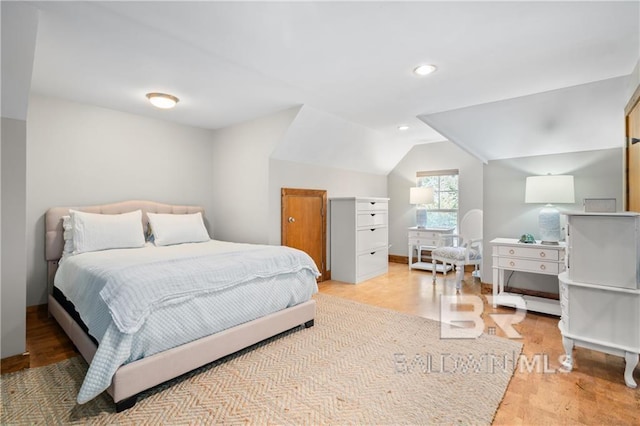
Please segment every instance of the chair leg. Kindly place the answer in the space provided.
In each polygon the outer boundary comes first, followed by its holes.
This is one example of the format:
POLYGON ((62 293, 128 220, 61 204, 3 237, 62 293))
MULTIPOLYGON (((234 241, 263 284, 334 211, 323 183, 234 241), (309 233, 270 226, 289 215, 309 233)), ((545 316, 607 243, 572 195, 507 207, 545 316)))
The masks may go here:
POLYGON ((436 272, 437 260, 432 258, 432 284, 435 285, 436 281, 436 272))
POLYGON ((464 271, 464 265, 460 265, 456 264, 455 266, 456 282, 456 293, 460 293, 461 287, 461 282, 463 277, 464 271))

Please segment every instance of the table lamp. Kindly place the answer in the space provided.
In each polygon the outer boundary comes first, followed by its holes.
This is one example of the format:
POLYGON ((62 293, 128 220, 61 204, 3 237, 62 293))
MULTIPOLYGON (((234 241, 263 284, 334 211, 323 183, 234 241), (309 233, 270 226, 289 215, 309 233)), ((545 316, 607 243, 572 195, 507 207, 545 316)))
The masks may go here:
POLYGON ((424 205, 433 203, 434 199, 434 192, 432 187, 411 187, 410 190, 410 204, 417 205, 416 212, 416 224, 418 228, 425 228, 426 224, 426 210, 424 207, 424 205))

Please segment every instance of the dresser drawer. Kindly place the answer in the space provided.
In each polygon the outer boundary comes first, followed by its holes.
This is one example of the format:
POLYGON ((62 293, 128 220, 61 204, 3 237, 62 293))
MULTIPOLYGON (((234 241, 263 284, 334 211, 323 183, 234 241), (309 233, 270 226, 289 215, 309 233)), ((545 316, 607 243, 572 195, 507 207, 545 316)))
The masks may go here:
POLYGON ((358 277, 368 276, 384 270, 388 267, 388 250, 385 248, 359 255, 357 261, 358 267, 357 271, 358 277))
POLYGON ((548 260, 557 261, 564 260, 560 258, 560 250, 555 250, 536 248, 524 247, 502 246, 498 246, 498 253, 500 256, 519 257, 531 259, 548 260))
POLYGON ((383 225, 383 226, 388 224, 388 216, 386 212, 378 212, 374 213, 357 214, 357 227, 363 227, 376 226, 383 225))
POLYGON ((372 201, 368 202, 358 201, 356 207, 358 212, 369 211, 388 211, 388 201, 372 201))
POLYGON ((367 250, 371 250, 381 248, 387 248, 388 244, 388 227, 381 227, 379 228, 363 229, 357 231, 357 251, 359 252, 367 250))
POLYGON ((507 269, 529 271, 537 273, 558 275, 564 269, 564 265, 556 262, 545 262, 534 260, 511 258, 498 258, 498 266, 507 269))

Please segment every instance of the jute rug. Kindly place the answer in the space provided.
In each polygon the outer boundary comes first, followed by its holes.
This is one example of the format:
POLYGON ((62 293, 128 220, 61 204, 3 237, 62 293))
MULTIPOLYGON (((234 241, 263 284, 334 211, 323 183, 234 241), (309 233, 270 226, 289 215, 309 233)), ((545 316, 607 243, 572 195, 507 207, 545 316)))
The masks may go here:
POLYGON ((145 393, 135 407, 122 413, 115 413, 113 404, 106 393, 85 405, 76 405, 75 397, 87 368, 83 359, 74 358, 53 365, 2 375, 2 424, 57 424, 62 423, 131 424, 320 424, 490 424, 514 370, 514 361, 521 352, 521 344, 493 336, 482 336, 476 339, 441 339, 438 322, 325 295, 316 295, 318 309, 315 326, 308 329, 300 328, 275 337, 145 393))

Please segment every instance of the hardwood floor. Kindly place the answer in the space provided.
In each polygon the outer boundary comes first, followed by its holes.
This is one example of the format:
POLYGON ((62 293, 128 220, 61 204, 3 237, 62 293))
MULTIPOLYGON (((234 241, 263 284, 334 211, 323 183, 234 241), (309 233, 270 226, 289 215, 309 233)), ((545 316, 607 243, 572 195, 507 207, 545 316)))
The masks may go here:
MULTIPOLYGON (((559 357, 564 354, 558 325, 558 318, 541 314, 527 313, 525 319, 514 327, 522 336, 524 358, 529 362, 531 373, 526 367, 516 370, 494 420, 495 425, 582 424, 640 424, 640 390, 627 388, 623 380, 624 362, 622 358, 580 348, 574 351, 574 370, 570 373, 558 372, 560 365, 559 357), (535 359, 541 360, 541 364, 533 365, 535 359), (548 359, 548 366, 544 367, 544 359, 548 359)), ((388 274, 357 285, 329 281, 319 284, 321 292, 369 304, 439 320, 439 296, 455 294, 453 273, 448 273, 446 280, 439 273, 436 285, 432 284, 431 272, 409 270, 407 265, 391 263, 388 274)), ((484 310, 485 332, 496 329, 496 335, 506 336, 487 315, 493 313, 513 313, 507 308, 493 309, 484 298, 484 310)), ((466 273, 461 294, 481 295, 481 284, 466 273)), ((634 375, 636 381, 640 381, 640 369, 636 368, 634 375)))
MULTIPOLYGON (((624 359, 580 348, 574 351, 574 370, 570 373, 559 372, 560 364, 559 358, 563 353, 560 334, 557 325, 559 318, 528 312, 525 319, 514 327, 522 336, 524 358, 529 364, 517 369, 510 383, 494 420, 495 425, 580 424, 639 424, 640 404, 640 390, 626 387, 623 380, 624 359), (537 359, 542 363, 533 364, 537 359)), ((445 279, 439 273, 436 285, 432 285, 431 272, 408 270, 407 265, 391 263, 388 274, 357 285, 328 281, 319 284, 320 292, 436 320, 440 320, 439 295, 454 295, 453 273, 449 273, 445 279)), ((65 334, 52 318, 47 317, 46 310, 40 309, 27 313, 27 349, 31 354, 31 368, 60 361, 77 354, 65 334)), ((492 309, 484 300, 485 333, 495 329, 497 335, 504 336, 504 332, 489 318, 488 313, 512 313, 508 308, 492 309)), ((466 274, 461 294, 482 295, 480 282, 466 274)), ((634 374, 636 381, 640 381, 640 369, 636 368, 634 374)))

